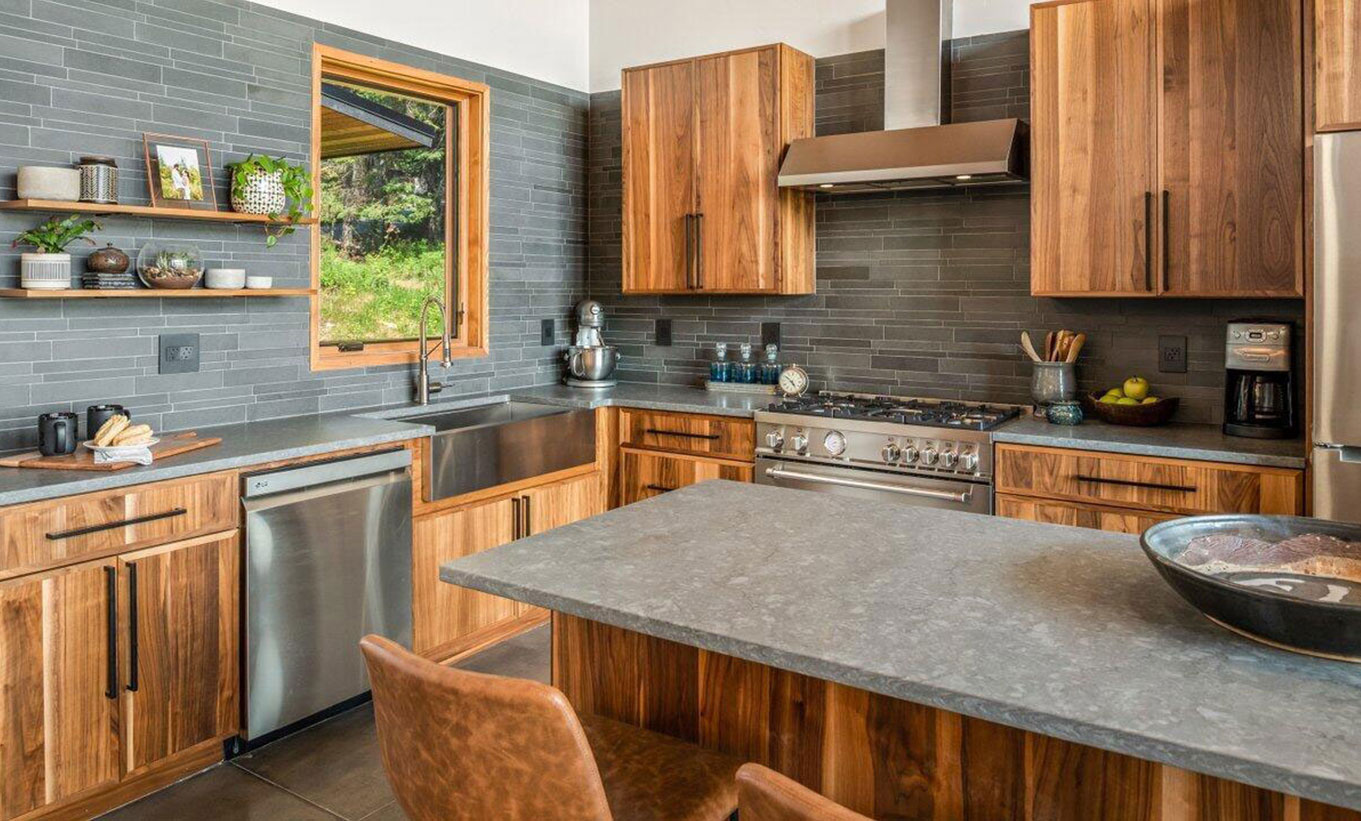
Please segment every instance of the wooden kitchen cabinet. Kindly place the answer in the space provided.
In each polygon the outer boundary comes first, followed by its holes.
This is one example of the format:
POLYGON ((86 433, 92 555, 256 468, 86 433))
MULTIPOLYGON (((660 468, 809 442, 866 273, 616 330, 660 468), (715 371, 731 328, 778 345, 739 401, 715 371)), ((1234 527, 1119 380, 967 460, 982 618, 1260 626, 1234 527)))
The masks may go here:
POLYGON ((996 516, 1039 522, 1134 534, 1139 534, 1152 525, 1177 517, 1173 514, 1057 502, 1048 502, 1003 494, 998 494, 995 502, 996 516))
POLYGON ((10 819, 98 788, 110 786, 120 780, 118 675, 110 666, 111 639, 116 637, 117 619, 110 620, 110 605, 116 595, 116 563, 95 561, 0 582, 0 819, 10 819))
POLYGON ((201 744, 234 735, 239 725, 239 628, 240 540, 234 530, 121 555, 118 562, 124 603, 126 644, 121 645, 126 667, 121 694, 123 705, 123 751, 127 773, 131 774, 201 744))
POLYGON ((1315 127, 1317 131, 1361 130, 1361 3, 1356 0, 1314 0, 1315 66, 1315 127))
POLYGON ((1300 296, 1303 282, 1304 158, 1302 30, 1301 0, 1058 0, 1032 6, 1032 293, 1038 296, 1144 296, 1221 297, 1300 296))
POLYGON ((751 463, 705 457, 664 454, 624 447, 620 451, 621 503, 625 505, 709 479, 725 479, 743 482, 753 481, 754 468, 751 463))
POLYGON ((710 456, 747 461, 754 460, 755 436, 755 423, 750 419, 689 413, 679 413, 625 408, 620 410, 620 443, 625 446, 710 456))
POLYGON ((783 151, 791 140, 813 135, 813 58, 785 45, 779 44, 624 70, 622 78, 623 203, 623 292, 628 293, 673 293, 680 292, 805 294, 814 292, 813 245, 813 198, 805 192, 779 189, 776 180, 783 151))

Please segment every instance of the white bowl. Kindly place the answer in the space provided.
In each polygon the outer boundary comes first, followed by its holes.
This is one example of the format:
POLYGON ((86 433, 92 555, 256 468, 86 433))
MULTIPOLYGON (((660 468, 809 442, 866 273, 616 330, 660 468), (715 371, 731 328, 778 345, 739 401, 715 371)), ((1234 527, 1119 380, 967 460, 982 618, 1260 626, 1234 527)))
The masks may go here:
POLYGON ((68 201, 78 201, 80 197, 80 170, 73 168, 34 166, 23 166, 18 169, 17 178, 17 195, 19 199, 38 199, 68 201))
POLYGON ((205 281, 205 287, 209 289, 241 289, 245 287, 247 279, 246 269, 234 268, 210 268, 206 270, 205 281))
POLYGON ((252 275, 254 276, 247 276, 245 280, 245 287, 249 289, 268 289, 272 287, 272 276, 252 275))

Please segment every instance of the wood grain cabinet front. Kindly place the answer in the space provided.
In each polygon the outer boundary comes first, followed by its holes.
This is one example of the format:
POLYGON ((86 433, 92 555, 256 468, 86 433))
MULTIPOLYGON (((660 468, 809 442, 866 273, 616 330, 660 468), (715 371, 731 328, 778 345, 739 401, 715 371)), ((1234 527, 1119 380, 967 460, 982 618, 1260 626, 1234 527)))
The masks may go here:
POLYGON ((1302 31, 1304 8, 1299 0, 1053 0, 1032 6, 1032 293, 1038 296, 1298 297, 1303 294, 1305 141, 1302 31))
POLYGON ((620 450, 621 503, 626 505, 709 479, 724 479, 743 482, 752 482, 755 469, 751 463, 705 457, 664 454, 625 447, 620 450))
POLYGON ((1361 0, 1314 0, 1315 66, 1315 127, 1317 131, 1340 131, 1361 129, 1361 0))
POLYGON ((622 82, 623 224, 623 292, 628 293, 675 293, 679 292, 805 294, 814 292, 813 199, 808 193, 778 188, 777 175, 785 147, 794 139, 813 135, 813 62, 811 56, 779 44, 623 70, 622 82))
POLYGON ((626 446, 750 461, 754 460, 755 428, 753 420, 699 414, 623 409, 620 412, 620 443, 626 446))

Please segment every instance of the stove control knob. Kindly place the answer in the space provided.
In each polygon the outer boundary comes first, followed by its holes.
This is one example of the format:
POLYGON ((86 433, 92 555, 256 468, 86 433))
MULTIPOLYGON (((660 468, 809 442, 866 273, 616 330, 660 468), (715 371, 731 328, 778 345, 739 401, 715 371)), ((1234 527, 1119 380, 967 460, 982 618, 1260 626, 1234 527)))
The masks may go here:
POLYGON ((938 460, 938 452, 934 446, 928 446, 923 449, 921 456, 922 463, 926 465, 935 465, 938 460))
POLYGON ((941 452, 940 459, 942 466, 948 469, 953 469, 958 463, 959 457, 955 450, 951 449, 946 449, 941 452))
POLYGON ((784 444, 784 437, 781 431, 777 430, 772 430, 766 434, 766 442, 769 448, 777 452, 781 450, 784 444))
POLYGON ((978 464, 978 456, 976 452, 972 451, 967 451, 960 455, 960 465, 963 470, 969 472, 973 472, 977 470, 978 464))
POLYGON ((890 441, 881 450, 881 457, 885 463, 893 463, 898 461, 903 456, 903 450, 897 443, 890 441))
POLYGON ((807 454, 809 439, 804 433, 796 433, 793 437, 791 441, 792 446, 798 454, 807 454))
POLYGON ((847 444, 844 435, 838 431, 830 431, 824 437, 823 444, 828 454, 834 457, 839 457, 845 452, 847 444))
POLYGON ((902 452, 902 459, 904 463, 909 464, 916 462, 919 457, 919 449, 912 445, 907 445, 902 452))

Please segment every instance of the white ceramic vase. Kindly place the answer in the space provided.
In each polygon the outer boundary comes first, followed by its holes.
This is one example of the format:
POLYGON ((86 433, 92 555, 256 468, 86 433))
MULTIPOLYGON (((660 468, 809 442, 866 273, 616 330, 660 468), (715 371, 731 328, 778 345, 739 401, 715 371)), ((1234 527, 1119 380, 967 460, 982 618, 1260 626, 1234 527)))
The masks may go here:
POLYGON ((71 268, 71 255, 67 253, 22 253, 21 258, 21 287, 25 289, 40 290, 64 290, 70 288, 71 268))
POLYGON ((231 204, 233 209, 239 213, 256 214, 283 214, 286 204, 286 198, 283 185, 281 171, 267 172, 257 170, 248 174, 244 185, 232 185, 231 204))

